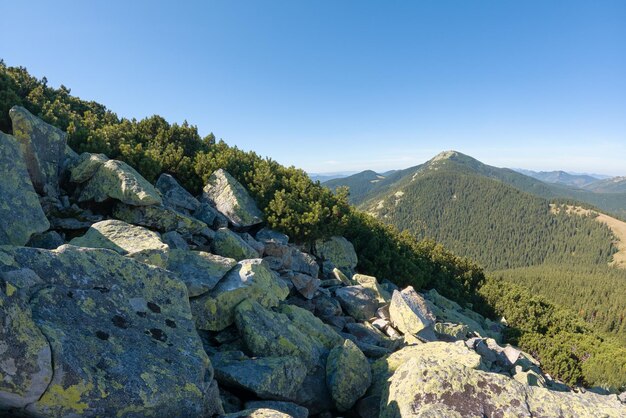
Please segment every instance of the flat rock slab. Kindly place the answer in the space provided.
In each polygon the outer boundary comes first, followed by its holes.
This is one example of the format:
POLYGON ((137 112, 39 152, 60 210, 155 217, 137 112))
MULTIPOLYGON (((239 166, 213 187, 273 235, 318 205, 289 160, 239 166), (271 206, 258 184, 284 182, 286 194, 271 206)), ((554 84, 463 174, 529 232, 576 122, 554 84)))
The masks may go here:
POLYGON ((61 166, 65 159, 66 133, 36 117, 23 107, 15 105, 9 112, 12 122, 13 134, 19 140, 28 169, 31 180, 36 191, 43 195, 57 196, 59 192, 59 177, 61 166))
POLYGON ((93 224, 84 235, 73 239, 70 244, 81 247, 98 248, 107 248, 122 254, 130 254, 142 251, 150 250, 167 251, 169 248, 161 239, 159 234, 142 227, 132 225, 122 221, 116 220, 107 220, 93 224))
POLYGON ((263 222, 263 215, 244 187, 225 170, 219 169, 210 176, 206 185, 203 190, 203 199, 214 205, 219 212, 226 216, 233 226, 239 228, 252 226, 263 222))
POLYGON ((153 186, 134 169, 124 162, 115 160, 109 160, 99 165, 93 175, 84 185, 78 197, 78 202, 83 202, 92 200, 96 202, 103 202, 110 199, 114 199, 130 205, 138 206, 161 205, 162 201, 160 194, 153 186))
POLYGON ((40 204, 38 195, 32 185, 23 155, 17 140, 12 136, 0 132, 0 195, 2 199, 0 203, 0 245, 25 245, 33 234, 46 231, 49 227, 49 223, 40 204))
POLYGON ((46 337, 52 349, 53 377, 43 396, 27 407, 28 413, 44 416, 120 416, 124 417, 157 416, 201 416, 207 411, 219 409, 209 395, 212 382, 212 368, 195 329, 184 284, 169 272, 134 261, 109 250, 80 248, 66 245, 54 251, 20 247, 4 247, 0 252, 4 258, 12 258, 17 266, 30 269, 45 280, 46 286, 33 295, 30 302, 33 320, 46 337))

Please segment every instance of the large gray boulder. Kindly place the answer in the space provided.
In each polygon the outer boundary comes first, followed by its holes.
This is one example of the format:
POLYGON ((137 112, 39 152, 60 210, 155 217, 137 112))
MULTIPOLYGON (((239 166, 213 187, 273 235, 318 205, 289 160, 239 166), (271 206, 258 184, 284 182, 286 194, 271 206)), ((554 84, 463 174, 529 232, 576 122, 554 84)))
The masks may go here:
POLYGON ((164 173, 159 176, 155 185, 157 189, 161 192, 164 204, 177 210, 181 210, 194 211, 200 207, 200 202, 178 183, 173 176, 164 173))
POLYGON ((420 295, 410 286, 400 291, 394 291, 389 309, 390 316, 390 320, 398 330, 405 334, 416 335, 424 329, 434 324, 435 318, 424 298, 420 295))
POLYGON ((116 218, 131 224, 140 225, 162 232, 168 232, 175 231, 185 235, 206 233, 208 228, 206 224, 192 217, 167 207, 154 205, 148 206, 136 206, 120 203, 115 206, 113 214, 116 218))
POLYGON ((36 193, 31 182, 19 143, 13 136, 0 132, 0 195, 2 199, 0 206, 0 245, 25 245, 33 234, 46 231, 49 227, 49 223, 43 211, 36 193))
POLYGON ((227 217, 234 227, 241 228, 252 226, 263 222, 263 215, 244 187, 225 170, 220 169, 211 174, 206 185, 203 190, 202 198, 216 207, 221 213, 227 217))
POLYGON ((326 367, 327 384, 332 396, 339 411, 346 411, 352 407, 358 399, 364 395, 369 387, 372 379, 370 366, 367 359, 355 344, 351 340, 346 340, 343 344, 332 349, 328 357, 326 367))
POLYGON ((220 228, 215 234, 211 245, 213 253, 226 257, 233 258, 237 260, 250 259, 259 258, 259 253, 249 244, 237 234, 227 228, 220 228))
POLYGON ((29 300, 33 320, 51 347, 53 373, 51 381, 41 396, 27 407, 28 413, 37 416, 117 416, 126 417, 149 416, 200 416, 220 411, 219 398, 215 398, 212 367, 195 330, 185 285, 169 272, 140 263, 109 250, 80 248, 67 245, 53 251, 22 247, 3 247, 0 251, 0 259, 16 268, 29 269, 45 281, 45 286, 34 293, 29 300))
POLYGON ((169 248, 161 239, 159 234, 155 232, 139 226, 135 226, 119 220, 106 220, 93 224, 84 235, 73 239, 69 244, 82 247, 111 249, 121 254, 131 254, 143 251, 157 250, 158 251, 167 251, 169 248))
POLYGON ((227 273, 211 291, 191 300, 191 306, 196 322, 197 328, 205 330, 219 331, 231 325, 235 320, 235 309, 243 300, 256 301, 266 307, 273 307, 278 305, 280 301, 285 299, 289 293, 289 289, 267 265, 260 258, 251 260, 243 260, 227 273))
POLYGON ((349 277, 353 275, 358 262, 357 256, 353 246, 346 238, 334 236, 327 240, 319 240, 314 243, 313 253, 317 256, 321 262, 322 268, 322 273, 326 276, 332 275, 333 269, 336 268, 349 277))
POLYGON ((214 288, 217 284, 237 263, 234 259, 220 256, 200 251, 191 251, 175 249, 167 252, 165 268, 177 274, 187 287, 190 297, 195 297, 206 293, 214 288))
POLYGON ((344 312, 351 316, 358 321, 366 321, 375 316, 377 310, 379 306, 377 296, 372 290, 359 285, 360 286, 348 286, 337 289, 335 293, 336 297, 339 301, 344 312))
POLYGON ((74 178, 74 171, 81 174, 77 175, 81 180, 88 176, 83 172, 86 171, 88 175, 95 169, 91 177, 82 184, 78 198, 79 202, 91 201, 102 202, 112 199, 131 205, 138 206, 161 205, 162 201, 160 194, 153 186, 134 169, 124 162, 115 160, 100 161, 97 157, 95 160, 89 157, 71 171, 74 178), (86 164, 90 169, 84 169, 86 164))
POLYGON ((264 399, 285 400, 293 400, 297 391, 304 380, 307 373, 305 365, 296 357, 275 357, 249 358, 240 352, 226 352, 217 354, 211 358, 215 371, 216 378, 219 384, 224 386, 249 390, 264 399))
POLYGON ((59 196, 59 175, 65 158, 66 134, 59 129, 45 122, 31 114, 28 110, 20 106, 15 106, 8 112, 12 121, 13 135, 19 140, 31 180, 35 189, 40 195, 59 196))

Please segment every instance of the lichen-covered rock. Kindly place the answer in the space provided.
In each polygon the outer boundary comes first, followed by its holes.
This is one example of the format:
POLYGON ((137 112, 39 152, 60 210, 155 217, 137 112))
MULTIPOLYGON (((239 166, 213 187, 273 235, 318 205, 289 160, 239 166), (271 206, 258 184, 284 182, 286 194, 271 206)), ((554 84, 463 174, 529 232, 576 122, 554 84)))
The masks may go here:
POLYGON ((235 307, 244 300, 256 301, 266 307, 276 306, 288 296, 289 290, 273 271, 260 259, 242 260, 221 279, 217 285, 209 292, 190 301, 197 328, 206 330, 217 331, 221 330, 232 324, 235 319, 235 307))
POLYGON ((226 352, 217 354, 211 358, 215 373, 216 379, 220 385, 248 390, 265 399, 286 400, 294 400, 294 396, 304 380, 308 370, 297 357, 266 357, 249 359, 242 352, 226 352))
POLYGON ((263 228, 256 233, 256 239, 266 244, 271 243, 286 245, 288 244, 289 238, 288 236, 277 231, 267 228, 263 228))
POLYGON ((290 279, 296 289, 301 295, 307 299, 311 299, 315 296, 316 292, 320 286, 321 281, 318 279, 306 274, 297 272, 291 276, 290 279))
POLYGON ((381 287, 375 277, 362 274, 355 274, 351 280, 356 283, 375 292, 379 303, 384 304, 390 302, 391 298, 391 295, 381 287))
POLYGON ((207 202, 201 202, 200 206, 193 212, 193 216, 197 219, 203 222, 213 229, 217 229, 228 226, 228 219, 223 215, 216 210, 212 205, 207 202))
POLYGON ((178 210, 184 209, 182 210, 194 211, 199 208, 200 202, 179 184, 173 176, 164 173, 159 176, 155 185, 158 190, 162 193, 164 204, 178 210))
POLYGON ((370 289, 365 288, 362 286, 347 286, 336 290, 335 294, 341 305, 344 311, 358 321, 367 321, 375 315, 379 305, 376 294, 370 289))
POLYGON ((45 280, 46 286, 35 294, 30 301, 33 319, 52 347, 53 379, 42 396, 27 407, 28 412, 37 416, 112 416, 131 417, 164 415, 171 416, 201 416, 216 407, 209 399, 213 377, 211 366, 194 327, 185 285, 169 272, 142 264, 109 250, 80 248, 67 245, 53 251, 22 247, 3 247, 0 251, 4 257, 11 257, 19 267, 30 269, 45 280))
POLYGON ((0 203, 0 245, 25 245, 33 234, 45 231, 49 228, 49 223, 43 211, 30 179, 23 155, 17 140, 12 136, 0 132, 0 195, 2 199, 0 203))
POLYGON ((0 416, 2 411, 12 408, 22 408, 39 399, 48 386, 52 378, 52 365, 51 350, 47 340, 33 321, 27 297, 21 294, 20 289, 22 283, 11 280, 8 273, 0 273, 0 339, 0 416))
POLYGON ((431 326, 435 322, 435 317, 430 310, 424 299, 410 286, 400 291, 394 291, 389 310, 391 321, 398 330, 405 334, 410 334, 415 335, 427 327, 431 326))
POLYGON ((171 248, 174 249, 187 250, 189 249, 189 245, 186 240, 182 236, 182 235, 175 231, 169 231, 161 235, 161 239, 171 248))
POLYGON ((176 231, 182 234, 202 234, 208 227, 206 224, 192 217, 172 209, 162 206, 150 205, 152 206, 134 206, 121 203, 116 205, 113 214, 116 218, 131 224, 144 226, 162 232, 176 231))
POLYGON ((83 236, 75 238, 69 243, 76 246, 94 248, 104 248, 113 250, 121 254, 130 254, 147 250, 167 251, 169 248, 161 239, 159 234, 142 227, 131 225, 125 222, 117 220, 105 220, 92 225, 83 236))
POLYGON ((336 346, 342 344, 344 340, 340 335, 310 312, 306 310, 293 305, 284 304, 280 306, 280 312, 286 315, 290 320, 292 324, 307 335, 316 339, 324 345, 327 349, 331 349, 336 346))
POLYGON ((217 284, 237 263, 234 259, 228 258, 200 251, 190 251, 174 249, 169 251, 166 263, 166 269, 177 274, 187 287, 190 297, 199 296, 213 289, 217 284))
POLYGON ((332 274, 333 269, 337 268, 350 278, 353 275, 358 261, 356 253, 352 244, 346 238, 334 236, 325 241, 321 240, 316 241, 313 249, 314 254, 322 261, 322 274, 327 275, 332 274))
POLYGON ((95 173, 84 185, 78 197, 78 202, 83 202, 92 200, 96 202, 103 202, 110 199, 118 200, 124 203, 136 206, 161 205, 162 201, 161 197, 158 191, 132 167, 122 161, 112 160, 107 160, 97 168, 95 173))
POLYGON ((441 323, 436 323, 434 326, 434 332, 443 338, 448 338, 454 340, 460 340, 465 339, 469 331, 468 326, 463 324, 441 323))
POLYGON ((45 122, 31 114, 28 110, 20 106, 15 106, 8 112, 12 121, 13 135, 19 140, 33 186, 37 192, 43 195, 58 196, 59 192, 59 175, 65 156, 66 134, 59 129, 45 122))
POLYGON ((328 357, 326 367, 327 384, 338 410, 343 411, 350 409, 359 398, 364 395, 371 383, 372 378, 371 373, 370 366, 366 358, 356 345, 351 340, 346 340, 343 344, 332 349, 328 357))
POLYGON ((251 402, 246 402, 245 407, 247 409, 257 409, 261 408, 272 409, 286 414, 293 418, 308 418, 309 412, 306 408, 291 402, 279 401, 249 401, 251 402))
POLYGON ((233 258, 237 260, 250 259, 258 258, 259 256, 258 252, 247 243, 238 235, 227 228, 220 228, 216 233, 212 243, 212 248, 213 252, 222 256, 233 258))
POLYGON ((244 187, 225 170, 220 169, 211 174, 206 185, 203 190, 203 199, 214 205, 218 211, 227 217, 234 227, 240 228, 255 225, 263 222, 263 215, 244 187))
POLYGON ((55 249, 60 246, 65 244, 64 240, 58 232, 54 231, 45 231, 47 232, 32 235, 27 245, 27 246, 46 249, 55 249))
POLYGON ((224 418, 291 418, 291 415, 285 413, 278 410, 266 408, 257 408, 255 409, 248 409, 244 410, 234 413, 224 415, 224 418))
POLYGON ((318 340, 312 336, 308 335, 290 320, 287 315, 270 311, 254 301, 245 300, 236 307, 235 322, 249 350, 256 356, 293 356, 298 358, 310 369, 319 366, 321 354, 326 351, 324 345, 318 340))
POLYGON ((107 156, 103 154, 94 154, 85 152, 79 155, 76 159, 72 161, 71 168, 69 169, 70 173, 70 181, 74 183, 83 183, 93 177, 102 165, 109 160, 107 156))

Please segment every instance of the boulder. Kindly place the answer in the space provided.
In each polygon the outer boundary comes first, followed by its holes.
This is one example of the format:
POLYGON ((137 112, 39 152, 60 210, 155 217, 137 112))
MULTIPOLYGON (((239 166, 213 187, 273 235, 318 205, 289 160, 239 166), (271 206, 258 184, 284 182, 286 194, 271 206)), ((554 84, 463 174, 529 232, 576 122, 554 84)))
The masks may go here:
POLYGON ((2 204, 0 204, 0 245, 25 245, 33 234, 46 231, 49 227, 49 223, 41 207, 38 196, 31 182, 19 143, 13 136, 0 132, 0 196, 2 196, 2 204))
POLYGON ((216 210, 213 206, 206 202, 201 202, 200 206, 193 212, 193 216, 197 219, 203 222, 213 229, 217 229, 228 226, 228 219, 223 215, 216 210))
POLYGON ((352 281, 366 288, 370 289, 375 292, 379 303, 382 304, 389 303, 391 299, 391 295, 379 285, 376 277, 366 275, 362 274, 356 274, 352 277, 352 281))
POLYGON ((296 403, 305 407, 308 409, 310 416, 314 416, 323 413, 327 414, 324 416, 331 416, 328 411, 336 408, 326 383, 326 374, 325 367, 316 367, 307 375, 297 395, 297 399, 296 403))
POLYGON ((70 181, 74 183, 83 183, 92 178, 104 163, 109 160, 107 156, 103 154, 94 154, 85 152, 81 154, 75 159, 72 161, 70 169, 70 181))
POLYGON ((320 358, 326 350, 321 342, 301 329, 292 322, 287 315, 270 311, 253 300, 245 300, 236 307, 235 322, 249 351, 256 356, 290 356, 299 358, 309 370, 320 365, 320 358))
POLYGON ((134 206, 121 203, 116 205, 113 212, 113 216, 128 223, 147 227, 162 232, 176 231, 182 234, 202 234, 209 228, 206 224, 192 217, 172 209, 162 206, 134 206))
POLYGON ((294 400, 295 395, 306 376, 307 370, 303 363, 296 357, 266 357, 250 359, 240 352, 226 352, 217 354, 211 358, 215 373, 216 379, 220 385, 248 390, 265 399, 286 400, 294 400))
POLYGON ((160 191, 165 205, 179 211, 181 210, 194 211, 200 207, 200 202, 179 184, 173 176, 164 173, 160 175, 155 184, 156 188, 160 191))
POLYGON ((272 230, 268 228, 263 228, 257 232, 255 236, 257 240, 265 244, 272 243, 284 245, 288 245, 289 238, 288 236, 277 231, 272 230))
POLYGON ((444 323, 436 323, 434 326, 434 330, 436 334, 445 339, 454 340, 462 340, 466 338, 468 333, 469 333, 469 329, 467 325, 460 324, 444 323))
POLYGON ((312 299, 315 295, 317 291, 320 286, 321 281, 318 279, 306 274, 297 272, 290 277, 291 281, 296 289, 301 295, 307 299, 312 299))
MULTIPOLYGON (((0 416, 3 410, 13 408, 20 409, 36 401, 42 396, 52 379, 52 364, 51 349, 45 337, 33 321, 30 306, 28 306, 28 297, 21 292, 20 285, 28 285, 11 279, 9 273, 0 273, 0 307, 0 365, 0 416)), ((42 281, 37 277, 35 280, 42 281)))
POLYGON ((60 246, 65 244, 64 240, 58 232, 54 231, 45 231, 47 232, 32 235, 27 245, 27 246, 46 249, 55 249, 60 246))
POLYGON ((410 286, 400 291, 394 291, 389 309, 390 317, 391 321, 398 330, 405 334, 410 334, 415 335, 424 329, 432 325, 435 321, 435 317, 428 307, 423 297, 422 297, 410 286))
POLYGON ((224 418, 291 418, 291 415, 285 413, 278 410, 266 408, 257 408, 255 409, 248 409, 244 410, 234 413, 223 415, 224 418))
POLYGON ((277 401, 251 401, 245 403, 245 409, 257 409, 261 408, 270 409, 284 413, 288 415, 293 418, 308 418, 310 412, 305 408, 296 404, 291 402, 277 401))
POLYGON ((346 286, 350 286, 354 284, 351 281, 342 271, 337 268, 333 268, 332 272, 331 273, 333 278, 346 286))
POLYGON ((66 134, 59 129, 45 122, 31 114, 28 110, 20 106, 15 106, 8 112, 12 121, 13 134, 20 144, 30 178, 35 189, 40 195, 59 196, 59 175, 65 158, 66 134))
POLYGON ((313 299, 315 305, 315 309, 314 311, 315 315, 325 320, 337 316, 342 315, 343 311, 342 310, 341 305, 338 300, 329 296, 321 294, 313 299))
POLYGON ((243 239, 244 243, 245 242, 256 251, 259 255, 259 257, 262 257, 265 251, 265 245, 254 238, 248 233, 246 232, 245 232, 237 234, 243 239))
POLYGON ((124 162, 115 160, 108 160, 99 166, 91 178, 84 183, 78 197, 79 202, 91 201, 102 202, 112 199, 117 200, 130 205, 138 206, 161 205, 162 201, 160 194, 155 188, 134 169, 124 162))
POLYGON ((316 339, 324 345, 327 349, 331 349, 343 343, 344 339, 331 328, 310 312, 302 308, 293 305, 285 304, 280 305, 280 312, 284 314, 288 317, 292 324, 307 335, 316 339))
POLYGON ((375 316, 378 306, 377 295, 370 289, 365 288, 362 286, 347 286, 336 290, 335 294, 341 305, 344 311, 358 321, 366 321, 375 316))
POLYGON ((233 258, 237 260, 250 259, 258 258, 259 256, 258 252, 241 238, 240 236, 227 228, 220 228, 216 233, 212 243, 212 249, 214 253, 226 257, 233 258))
POLYGON ((189 293, 189 297, 194 297, 199 296, 213 289, 217 284, 237 263, 234 259, 224 257, 200 251, 191 251, 174 249, 169 251, 167 256, 166 269, 177 274, 187 287, 189 293))
POLYGON ((202 198, 213 205, 220 212, 227 217, 234 227, 239 228, 249 227, 263 222, 263 215, 244 187, 227 172, 222 169, 220 169, 211 174, 206 185, 203 190, 202 198))
POLYGON ((388 348, 392 347, 392 342, 383 333, 367 322, 362 323, 352 323, 346 324, 346 330, 361 342, 377 346, 388 348))
POLYGON ((289 290, 279 279, 277 275, 260 259, 240 261, 235 267, 228 272, 210 292, 190 300, 192 311, 196 320, 196 327, 204 330, 219 331, 232 324, 235 319, 235 309, 239 303, 245 300, 256 301, 265 307, 272 307, 277 305, 288 296, 289 290))
POLYGON ((159 234, 142 227, 131 225, 125 222, 117 220, 107 220, 93 224, 84 235, 71 240, 70 244, 76 246, 94 248, 107 248, 122 254, 130 254, 148 250, 167 251, 169 248, 161 239, 159 234))
POLYGON ((341 411, 346 411, 351 408, 358 399, 365 394, 371 383, 372 378, 371 373, 370 366, 366 358, 356 345, 349 340, 345 340, 343 344, 332 349, 329 354, 326 366, 326 371, 327 385, 338 410, 341 411))
POLYGON ((175 231, 168 231, 170 232, 163 233, 161 237, 162 241, 167 244, 170 248, 174 249, 187 250, 189 249, 189 245, 186 240, 182 236, 182 235, 175 231))
POLYGON ((338 269, 347 276, 351 277, 354 273, 358 261, 356 253, 352 244, 346 238, 334 236, 327 240, 319 240, 314 243, 313 252, 320 260, 322 265, 322 272, 325 276, 332 274, 334 268, 338 269))
POLYGON ((18 267, 30 269, 45 280, 46 286, 34 294, 29 302, 33 320, 48 342, 52 352, 53 376, 43 395, 27 407, 28 413, 37 416, 144 416, 157 415, 180 416, 198 416, 220 409, 211 393, 213 377, 212 367, 193 325, 186 287, 169 272, 143 264, 106 249, 87 249, 65 245, 54 251, 22 247, 2 247, 2 259, 11 258, 18 267))
POLYGON ((319 272, 319 266, 316 261, 314 257, 297 249, 298 248, 291 247, 291 250, 289 254, 288 268, 296 272, 304 273, 317 279, 319 272))

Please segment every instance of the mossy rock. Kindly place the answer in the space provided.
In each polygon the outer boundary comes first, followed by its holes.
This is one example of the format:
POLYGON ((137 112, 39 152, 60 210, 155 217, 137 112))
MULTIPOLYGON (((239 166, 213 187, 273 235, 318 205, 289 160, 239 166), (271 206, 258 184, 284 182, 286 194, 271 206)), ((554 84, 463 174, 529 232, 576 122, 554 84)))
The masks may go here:
POLYGON ((134 169, 124 162, 116 160, 108 160, 100 165, 95 173, 84 185, 78 197, 79 202, 91 201, 102 202, 112 199, 117 200, 130 205, 138 206, 161 205, 162 201, 160 194, 153 186, 134 169))
POLYGON ((239 261, 239 260, 259 258, 259 253, 234 232, 226 228, 220 228, 215 234, 212 244, 212 249, 214 253, 225 257, 233 258, 239 261))
POLYGON ((73 239, 70 244, 76 246, 94 248, 107 248, 122 254, 132 254, 147 250, 167 251, 169 248, 161 239, 158 233, 139 226, 132 225, 122 221, 116 220, 106 220, 93 224, 84 235, 73 239))
POLYGON ((435 317, 423 297, 416 292, 413 287, 409 286, 401 291, 394 291, 389 309, 390 316, 390 320, 398 330, 405 334, 415 335, 424 329, 432 325, 435 321, 435 317))
POLYGON ((31 180, 36 191, 41 195, 59 196, 59 176, 62 165, 65 159, 66 133, 36 117, 23 107, 15 106, 8 112, 12 121, 13 134, 19 141, 31 180))
POLYGON ((269 267, 260 259, 241 261, 221 279, 217 285, 209 292, 190 301, 197 328, 205 330, 219 331, 234 323, 235 319, 235 309, 240 302, 247 300, 256 301, 266 307, 276 306, 289 295, 289 289, 269 267))
POLYGON ((166 269, 177 274, 187 287, 189 292, 189 297, 194 297, 199 296, 213 289, 217 284, 237 263, 234 259, 220 256, 201 251, 191 251, 174 249, 169 251, 165 265, 166 269))
POLYGON ((50 225, 39 202, 39 198, 32 185, 24 158, 17 140, 13 136, 0 133, 0 245, 25 245, 33 234, 46 231, 50 225))
POLYGON ((183 235, 194 234, 200 234, 206 231, 208 227, 205 223, 168 207, 154 205, 150 206, 135 206, 121 203, 116 205, 113 212, 113 216, 128 223, 147 227, 162 232, 176 231, 183 235))
POLYGON ((70 169, 70 181, 74 183, 83 183, 92 178, 104 163, 109 160, 107 156, 103 154, 95 154, 86 152, 81 154, 75 159, 72 162, 70 169))
POLYGON ((280 306, 280 312, 286 315, 295 326, 306 334, 320 341, 327 349, 331 349, 343 343, 344 339, 334 330, 329 326, 324 323, 318 318, 310 312, 302 308, 284 303, 280 306))
POLYGON ((332 396, 339 411, 347 411, 354 405, 357 400, 365 394, 371 383, 372 377, 369 363, 364 355, 354 343, 349 340, 345 340, 343 344, 332 349, 328 357, 326 367, 327 384, 332 396))
POLYGON ((179 210, 194 211, 200 207, 200 202, 179 184, 173 176, 164 173, 160 175, 155 184, 156 187, 162 194, 163 199, 166 206, 179 210))
POLYGON ((325 276, 332 274, 334 268, 337 268, 347 276, 351 277, 354 273, 358 260, 354 247, 346 238, 335 236, 327 240, 319 240, 314 243, 313 253, 322 261, 322 272, 325 276))
POLYGON ((352 279, 352 281, 366 288, 368 288, 375 292, 377 297, 378 302, 382 304, 389 303, 391 299, 391 295, 379 285, 376 277, 366 275, 362 274, 355 274, 352 279))

